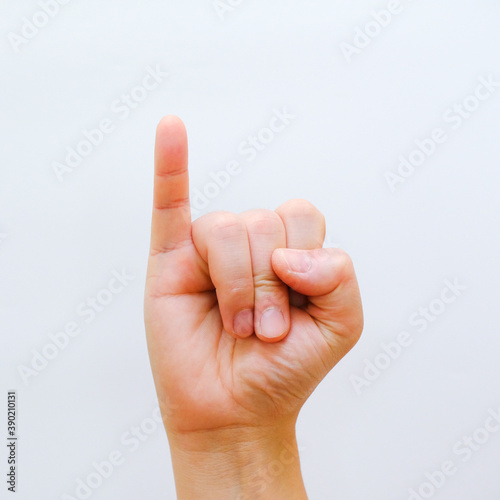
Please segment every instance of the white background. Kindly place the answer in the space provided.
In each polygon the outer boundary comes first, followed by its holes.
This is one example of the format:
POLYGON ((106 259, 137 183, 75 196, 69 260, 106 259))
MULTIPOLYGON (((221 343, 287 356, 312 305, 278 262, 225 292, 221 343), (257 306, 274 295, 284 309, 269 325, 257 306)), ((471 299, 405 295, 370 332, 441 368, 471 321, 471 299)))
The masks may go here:
MULTIPOLYGON (((189 135, 191 188, 202 190, 229 161, 238 161, 242 171, 200 211, 274 208, 291 197, 307 198, 327 217, 327 245, 346 248, 355 262, 365 308, 366 326, 361 341, 316 390, 300 414, 298 436, 305 482, 311 500, 404 500, 449 459, 457 469, 436 492, 421 491, 436 500, 499 500, 500 433, 480 431, 491 411, 500 409, 500 332, 497 319, 499 292, 500 87, 457 127, 444 114, 476 91, 480 76, 500 81, 500 5, 498 0, 401 0, 401 9, 369 44, 347 61, 340 44, 353 42, 357 27, 361 29, 389 2, 364 0, 270 1, 247 0, 219 15, 211 0, 193 1, 72 0, 17 51, 12 39, 41 9, 36 1, 2 2, 0 20, 1 182, 0 191, 1 415, 5 416, 7 390, 18 390, 18 494, 13 497, 2 478, 0 497, 36 500, 76 498, 77 479, 84 479, 115 450, 125 461, 91 494, 91 499, 174 499, 175 492, 167 441, 162 427, 151 432, 156 400, 145 343, 142 303, 152 198, 152 166, 155 125, 164 114, 177 114, 185 121, 189 135), (445 130, 448 139, 392 192, 384 174, 397 171, 399 155, 408 156, 436 127, 445 130), (59 181, 53 168, 105 117, 116 127, 82 162, 59 181), (19 371, 71 320, 83 329, 46 367, 23 382, 19 371), (240 144, 269 124, 274 109, 285 109, 296 117, 251 163, 238 150, 240 144), (105 288, 114 271, 124 270, 135 278, 87 325, 77 306, 105 288), (356 392, 353 382, 401 331, 407 331, 414 341, 375 378, 356 392), (159 65, 167 76, 124 120, 111 105, 140 84, 149 68, 159 65), (408 318, 441 295, 447 279, 468 287, 421 333, 408 318), (466 462, 459 441, 475 432, 483 442, 466 462), (129 440, 134 426, 144 425, 151 434, 136 448, 129 440)), ((1 471, 6 474, 6 442, 2 436, 1 471)))

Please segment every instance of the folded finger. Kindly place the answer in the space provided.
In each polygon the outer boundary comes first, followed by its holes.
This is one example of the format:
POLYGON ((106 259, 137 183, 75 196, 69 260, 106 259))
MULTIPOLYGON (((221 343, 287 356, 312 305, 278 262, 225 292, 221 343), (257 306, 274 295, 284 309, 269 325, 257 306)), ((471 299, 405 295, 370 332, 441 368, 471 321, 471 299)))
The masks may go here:
POLYGON ((286 245, 286 236, 285 229, 281 220, 275 212, 268 210, 253 210, 241 214, 247 228, 250 247, 255 295, 255 332, 260 339, 269 342, 276 342, 282 339, 288 334, 290 327, 290 318, 288 288, 278 277, 273 270, 271 259, 273 251, 286 245))
POLYGON ((193 224, 193 241, 201 257, 208 265, 210 276, 216 290, 219 307, 224 327, 227 332, 237 338, 244 338, 250 336, 254 330, 253 310, 254 306, 254 289, 250 251, 248 237, 245 223, 235 214, 227 212, 214 212, 197 219, 193 224))

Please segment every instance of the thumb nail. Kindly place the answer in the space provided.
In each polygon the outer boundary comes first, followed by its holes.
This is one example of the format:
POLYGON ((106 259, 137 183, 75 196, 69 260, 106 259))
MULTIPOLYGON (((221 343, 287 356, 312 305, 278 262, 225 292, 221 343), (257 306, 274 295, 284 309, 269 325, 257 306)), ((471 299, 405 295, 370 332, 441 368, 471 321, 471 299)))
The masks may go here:
POLYGON ((301 250, 283 249, 281 252, 282 256, 288 267, 290 271, 297 273, 305 273, 309 271, 312 267, 312 263, 311 259, 306 251, 301 250))

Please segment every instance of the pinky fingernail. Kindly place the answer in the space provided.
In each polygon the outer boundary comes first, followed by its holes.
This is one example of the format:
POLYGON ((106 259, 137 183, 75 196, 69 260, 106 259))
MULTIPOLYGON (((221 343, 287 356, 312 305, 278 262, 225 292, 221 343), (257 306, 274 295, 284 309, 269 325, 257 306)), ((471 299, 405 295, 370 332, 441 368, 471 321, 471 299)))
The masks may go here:
POLYGON ((253 311, 248 309, 238 313, 234 320, 234 332, 237 336, 242 337, 248 337, 253 333, 254 327, 253 311))

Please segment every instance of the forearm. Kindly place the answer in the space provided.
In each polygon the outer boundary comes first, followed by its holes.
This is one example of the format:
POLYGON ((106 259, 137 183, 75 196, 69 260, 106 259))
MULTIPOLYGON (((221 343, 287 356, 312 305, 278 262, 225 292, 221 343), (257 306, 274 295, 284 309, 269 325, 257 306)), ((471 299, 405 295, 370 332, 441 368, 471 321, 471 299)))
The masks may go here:
POLYGON ((265 430, 245 429, 229 429, 213 431, 205 431, 191 435, 169 435, 169 439, 176 485, 178 500, 258 500, 262 499, 285 500, 308 500, 302 479, 299 457, 294 427, 287 429, 269 429, 265 430))

